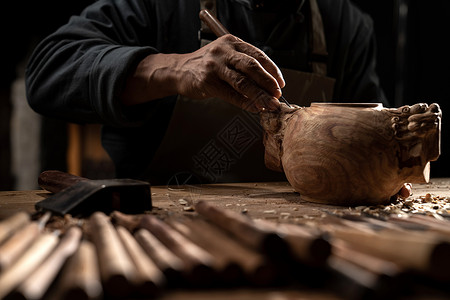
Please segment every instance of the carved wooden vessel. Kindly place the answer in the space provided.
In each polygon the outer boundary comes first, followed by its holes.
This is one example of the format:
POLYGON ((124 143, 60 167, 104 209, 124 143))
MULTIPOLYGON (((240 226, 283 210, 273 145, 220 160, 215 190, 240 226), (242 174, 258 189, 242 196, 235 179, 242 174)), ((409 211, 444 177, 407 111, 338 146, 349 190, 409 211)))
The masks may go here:
POLYGON ((441 110, 437 104, 428 105, 423 103, 395 108, 384 108, 382 104, 314 103, 309 107, 296 107, 289 108, 283 104, 280 113, 265 112, 261 114, 261 123, 264 129, 265 163, 268 168, 277 171, 284 172, 290 183, 303 199, 310 201, 338 205, 368 205, 388 203, 390 198, 398 192, 405 182, 413 183, 428 182, 430 171, 429 162, 437 159, 440 154, 440 128, 441 110))

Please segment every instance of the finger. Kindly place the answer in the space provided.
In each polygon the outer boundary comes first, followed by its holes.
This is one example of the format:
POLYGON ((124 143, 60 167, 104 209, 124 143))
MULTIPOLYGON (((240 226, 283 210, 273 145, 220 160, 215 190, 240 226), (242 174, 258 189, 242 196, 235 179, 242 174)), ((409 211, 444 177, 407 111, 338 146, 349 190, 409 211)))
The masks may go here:
POLYGON ((238 41, 235 45, 235 49, 252 57, 256 59, 261 65, 264 69, 274 77, 278 84, 281 89, 285 86, 285 82, 282 74, 280 70, 274 62, 261 50, 237 38, 238 41))
POLYGON ((230 57, 228 61, 228 65, 243 74, 250 78, 254 82, 261 88, 268 92, 271 96, 278 98, 281 96, 281 90, 275 78, 268 72, 267 72, 259 62, 259 61, 252 57, 243 53, 240 55, 234 55, 230 57))
POLYGON ((215 88, 214 92, 214 96, 221 99, 226 101, 240 108, 250 112, 255 113, 259 112, 264 109, 261 105, 259 105, 254 101, 250 100, 249 98, 238 92, 232 87, 224 81, 219 81, 214 84, 215 88))
POLYGON ((279 110, 280 104, 277 98, 269 94, 252 80, 243 74, 235 70, 229 68, 225 68, 220 74, 220 78, 226 82, 235 90, 242 95, 246 96, 249 100, 255 103, 255 105, 272 111, 279 110))
POLYGON ((242 109, 253 113, 257 113, 266 110, 267 106, 249 98, 242 94, 238 92, 231 86, 227 82, 220 80, 214 83, 214 91, 211 91, 211 95, 215 95, 212 97, 216 97, 226 101, 242 109))

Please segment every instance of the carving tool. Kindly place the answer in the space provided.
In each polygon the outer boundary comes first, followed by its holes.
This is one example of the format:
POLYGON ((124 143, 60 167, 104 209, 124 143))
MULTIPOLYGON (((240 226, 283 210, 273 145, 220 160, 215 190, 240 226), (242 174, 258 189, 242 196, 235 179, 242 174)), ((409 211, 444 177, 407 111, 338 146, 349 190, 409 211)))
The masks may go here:
POLYGON ((0 271, 4 271, 14 264, 36 239, 42 231, 51 216, 49 212, 46 213, 37 220, 31 222, 28 214, 20 212, 2 223, 3 225, 8 224, 14 225, 10 221, 19 218, 28 223, 23 226, 12 234, 9 238, 0 245, 0 271))
POLYGON ((242 282, 240 276, 243 276, 253 284, 260 286, 266 286, 271 284, 277 280, 281 275, 279 269, 262 254, 244 245, 210 222, 199 218, 194 219, 188 218, 184 218, 183 220, 171 221, 171 225, 197 244, 213 255, 222 267, 220 274, 223 282, 232 284, 236 284, 242 282))
POLYGON ((59 240, 57 234, 45 233, 41 233, 36 239, 17 261, 2 273, 0 275, 0 298, 2 299, 6 296, 30 275, 42 262, 51 252, 57 244, 59 240))
POLYGON ((280 98, 289 108, 293 108, 292 107, 288 101, 287 101, 283 95, 281 95, 280 98))
POLYGON ((11 236, 15 233, 14 232, 20 229, 26 225, 30 222, 30 217, 27 213, 23 212, 19 212, 15 214, 0 222, 0 243, 1 243, 6 240, 11 236))
POLYGON ((131 232, 135 232, 134 236, 142 248, 164 274, 167 279, 167 283, 177 286, 182 280, 182 273, 184 272, 185 266, 184 262, 177 256, 148 230, 141 227, 144 214, 134 215, 125 214, 115 211, 110 215, 113 223, 116 227, 121 227, 125 228, 131 232))
POLYGON ((105 292, 110 296, 125 297, 129 296, 136 286, 138 277, 138 273, 124 245, 121 240, 119 235, 107 216, 101 212, 95 212, 90 218, 90 236, 96 247, 99 263, 99 268, 105 292))
POLYGON ((198 232, 179 220, 172 220, 172 219, 168 221, 169 225, 175 229, 197 245, 205 250, 213 256, 219 277, 221 282, 225 284, 237 284, 245 279, 243 268, 241 266, 236 260, 230 259, 229 252, 226 252, 224 245, 217 237, 213 237, 213 239, 209 239, 205 235, 202 228, 198 232))
POLYGON ((182 280, 182 274, 184 269, 184 265, 183 261, 170 250, 158 239, 151 233, 147 230, 142 228, 137 231, 134 235, 135 238, 147 254, 155 263, 165 276, 167 280, 167 283, 171 286, 177 286, 182 280))
POLYGON ((22 253, 26 251, 30 244, 36 239, 40 232, 39 225, 37 222, 29 222, 28 224, 16 232, 15 232, 13 236, 0 245, 0 271, 4 271, 18 259, 22 253))
POLYGON ((166 223, 151 215, 146 215, 142 217, 141 226, 149 231, 177 256, 182 260, 185 268, 185 274, 190 282, 195 285, 212 284, 216 277, 216 273, 217 269, 215 263, 214 257, 209 253, 181 234, 166 223))
MULTIPOLYGON (((202 21, 206 23, 209 28, 217 37, 221 37, 222 36, 230 33, 220 22, 216 17, 211 14, 209 10, 205 9, 200 11, 199 16, 202 21)), ((292 107, 282 94, 280 98, 282 102, 284 102, 288 107, 292 107)))
POLYGON ((119 236, 137 270, 137 286, 139 291, 144 295, 149 296, 153 296, 157 294, 165 284, 165 279, 164 275, 146 253, 137 241, 127 229, 121 226, 116 227, 119 236))
POLYGON ((80 246, 74 254, 68 261, 61 273, 56 290, 50 299, 83 300, 89 300, 100 299, 103 292, 101 282, 98 266, 98 261, 95 246, 87 240, 82 240, 80 246))
POLYGON ((15 293, 15 295, 24 299, 42 299, 50 286, 57 276, 67 259, 78 249, 82 234, 81 228, 72 225, 62 237, 57 245, 45 260, 38 266, 34 272, 21 283, 15 293))
POLYGON ((290 256, 290 251, 287 242, 276 232, 272 230, 268 230, 266 226, 262 226, 250 219, 242 215, 229 210, 219 208, 205 201, 201 200, 195 204, 195 211, 204 217, 209 221, 226 231, 238 240, 253 249, 264 253, 274 260, 284 259, 290 256))
POLYGON ((300 226, 292 224, 279 224, 262 219, 254 220, 254 222, 260 227, 278 233, 285 240, 291 250, 291 253, 294 259, 310 265, 324 265, 331 253, 331 246, 324 235, 319 232, 313 232, 313 230, 300 226))

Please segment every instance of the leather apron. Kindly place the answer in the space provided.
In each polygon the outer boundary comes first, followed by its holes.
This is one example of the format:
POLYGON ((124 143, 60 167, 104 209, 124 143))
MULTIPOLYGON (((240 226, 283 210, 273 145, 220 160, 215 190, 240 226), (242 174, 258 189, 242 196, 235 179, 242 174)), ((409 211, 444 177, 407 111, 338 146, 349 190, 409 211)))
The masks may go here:
MULTIPOLYGON (((268 181, 286 181, 284 174, 266 169, 264 162, 263 132, 259 122, 259 115, 246 112, 220 99, 194 100, 179 96, 172 117, 164 138, 149 168, 149 175, 151 182, 161 184, 166 181, 168 185, 178 185, 190 183, 245 182, 268 181)), ((281 69, 286 83, 283 94, 290 102, 302 106, 309 106, 311 102, 327 102, 331 101, 335 80, 326 76, 327 72, 326 60, 322 59, 318 61, 311 61, 311 73, 288 69, 281 69)), ((310 0, 311 19, 310 46, 312 58, 317 57, 326 58, 327 54, 322 19, 317 5, 316 0, 310 0)), ((208 8, 214 15, 216 12, 215 1, 207 0, 200 0, 201 9, 208 8)), ((209 30, 202 25, 202 30, 209 30)), ((201 41, 202 46, 207 42, 201 41)))

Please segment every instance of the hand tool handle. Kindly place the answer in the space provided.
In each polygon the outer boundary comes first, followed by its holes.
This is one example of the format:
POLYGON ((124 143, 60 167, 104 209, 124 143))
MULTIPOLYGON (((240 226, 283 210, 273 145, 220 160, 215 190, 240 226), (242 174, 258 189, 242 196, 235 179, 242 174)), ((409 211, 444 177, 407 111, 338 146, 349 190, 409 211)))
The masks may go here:
POLYGON ((68 260, 67 265, 63 269, 60 276, 60 284, 57 286, 54 299, 79 300, 89 300, 100 299, 102 294, 102 288, 98 266, 98 260, 96 250, 94 244, 86 240, 83 240, 74 255, 68 260))
POLYGON ((10 267, 0 274, 0 299, 2 299, 6 296, 17 286, 31 274, 42 262, 50 253, 57 244, 59 239, 56 235, 47 233, 45 233, 40 235, 20 258, 10 267))
POLYGON ((322 234, 312 229, 308 229, 306 226, 302 227, 300 225, 290 224, 280 224, 263 219, 253 220, 257 225, 277 233, 285 240, 290 249, 294 259, 304 263, 316 265, 324 265, 331 252, 331 244, 326 240, 322 234))
POLYGON ((102 212, 95 212, 89 219, 91 228, 90 232, 91 238, 95 245, 97 250, 99 262, 99 268, 103 283, 105 292, 112 296, 123 297, 129 296, 135 285, 137 277, 137 271, 118 234, 108 217, 102 212))
POLYGON ((207 24, 207 25, 215 35, 219 37, 224 35, 229 34, 228 30, 224 27, 216 17, 211 14, 208 10, 205 9, 200 11, 199 16, 201 20, 207 24))
POLYGON ((44 171, 39 175, 38 179, 38 183, 40 187, 46 190, 51 192, 56 193, 62 190, 79 182, 84 181, 88 181, 89 179, 81 177, 75 175, 60 171, 56 170, 47 170, 49 171, 44 171))
POLYGON ((125 227, 117 226, 116 228, 119 236, 136 268, 138 275, 137 283, 139 291, 144 295, 149 296, 157 294, 165 283, 165 278, 163 274, 159 269, 154 262, 146 253, 137 241, 125 227))
POLYGON ((289 253, 289 249, 285 240, 275 232, 259 225, 249 218, 232 210, 220 208, 203 200, 201 200, 195 204, 195 211, 211 222, 229 233, 244 244, 258 251, 260 251, 266 254, 273 259, 278 259, 288 257, 289 253))
POLYGON ((119 211, 114 211, 110 214, 111 222, 116 226, 121 226, 132 232, 136 231, 139 227, 143 216, 143 214, 126 214, 119 211))
POLYGON ((23 227, 30 222, 30 217, 28 213, 24 212, 19 212, 15 214, 0 222, 0 244, 14 234, 14 232, 18 230, 23 227))
POLYGON ((352 246, 353 249, 387 260, 396 262, 400 267, 409 268, 414 270, 425 271, 433 270, 434 276, 440 276, 446 272, 450 266, 450 243, 435 235, 419 236, 418 234, 410 233, 406 235, 401 232, 394 232, 382 231, 372 232, 363 230, 355 226, 352 228, 334 226, 329 228, 332 239, 342 240, 352 246))
POLYGON ((147 230, 142 228, 137 231, 134 235, 135 238, 147 254, 155 263, 158 267, 164 274, 170 284, 175 284, 179 283, 182 278, 182 274, 184 270, 184 264, 182 260, 171 251, 160 241, 151 233, 147 230))
POLYGON ((82 237, 82 230, 78 227, 72 225, 67 231, 56 246, 45 260, 37 267, 35 271, 20 284, 15 293, 18 297, 25 299, 43 299, 44 295, 62 268, 68 258, 77 251, 82 237))
POLYGON ((391 261, 387 260, 356 250, 350 245, 341 240, 336 240, 336 239, 332 241, 333 251, 332 255, 351 263, 355 264, 376 274, 392 277, 397 275, 403 272, 402 268, 395 263, 391 261))
POLYGON ((177 220, 173 219, 169 220, 168 223, 190 240, 210 253, 215 258, 220 278, 220 282, 227 284, 237 284, 250 277, 252 272, 251 268, 255 269, 264 266, 260 263, 257 267, 254 262, 258 261, 259 263, 263 262, 262 255, 245 246, 233 239, 223 231, 208 222, 201 220, 181 220, 177 218, 177 220), (248 268, 249 262, 254 264, 248 268), (204 221, 201 223, 198 221, 204 221))
POLYGON ((0 271, 4 271, 18 259, 22 253, 24 253, 32 242, 36 239, 39 233, 39 226, 37 222, 30 222, 24 227, 14 233, 12 237, 11 237, 0 246, 0 271))
POLYGON ((142 219, 141 226, 149 231, 177 256, 183 261, 187 278, 194 285, 203 284, 211 284, 216 274, 217 269, 215 260, 213 256, 205 250, 194 243, 185 237, 166 223, 154 216, 150 215, 145 215, 142 219))

